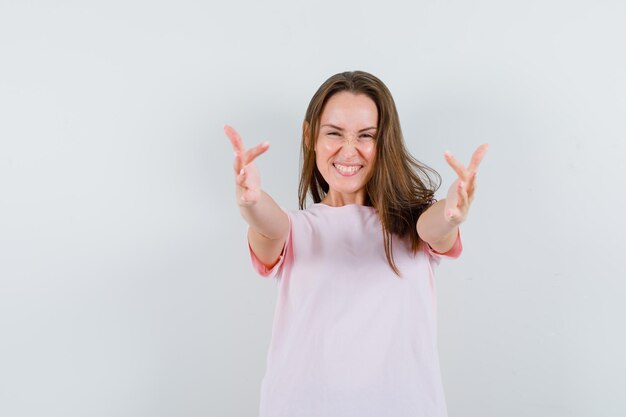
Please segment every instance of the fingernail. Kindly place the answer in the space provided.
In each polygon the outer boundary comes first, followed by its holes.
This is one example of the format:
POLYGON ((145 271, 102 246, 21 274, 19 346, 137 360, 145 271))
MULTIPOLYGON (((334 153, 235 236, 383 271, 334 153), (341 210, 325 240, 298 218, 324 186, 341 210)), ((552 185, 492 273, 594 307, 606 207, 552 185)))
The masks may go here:
POLYGON ((244 173, 244 168, 242 168, 239 173, 241 175, 245 174, 244 173))

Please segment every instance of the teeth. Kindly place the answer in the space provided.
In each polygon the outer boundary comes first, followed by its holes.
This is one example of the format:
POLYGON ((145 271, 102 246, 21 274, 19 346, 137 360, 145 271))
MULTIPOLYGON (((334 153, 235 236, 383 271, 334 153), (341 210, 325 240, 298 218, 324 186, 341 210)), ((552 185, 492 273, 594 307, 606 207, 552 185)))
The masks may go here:
POLYGON ((360 166, 354 166, 348 167, 341 165, 337 164, 333 165, 342 173, 351 174, 356 172, 357 171, 362 167, 360 166))

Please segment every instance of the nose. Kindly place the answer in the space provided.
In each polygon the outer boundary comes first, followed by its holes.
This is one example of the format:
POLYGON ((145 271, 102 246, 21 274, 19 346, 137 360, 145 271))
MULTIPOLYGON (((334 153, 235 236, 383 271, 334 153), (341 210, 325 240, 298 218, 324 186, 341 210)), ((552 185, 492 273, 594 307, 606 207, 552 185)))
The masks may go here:
POLYGON ((356 135, 346 135, 342 144, 342 152, 343 154, 351 156, 357 154, 357 148, 359 143, 356 135))
POLYGON ((344 145, 349 145, 356 146, 361 142, 359 139, 359 134, 351 133, 345 133, 343 137, 343 141, 342 141, 344 145))

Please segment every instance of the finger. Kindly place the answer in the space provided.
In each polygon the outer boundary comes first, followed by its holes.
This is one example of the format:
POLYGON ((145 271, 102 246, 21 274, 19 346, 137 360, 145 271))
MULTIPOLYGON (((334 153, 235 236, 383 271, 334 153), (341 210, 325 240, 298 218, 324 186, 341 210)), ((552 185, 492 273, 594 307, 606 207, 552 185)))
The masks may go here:
POLYGON ((466 218, 469 207, 469 205, 466 191, 465 190, 465 184, 460 183, 457 189, 457 203, 456 207, 452 208, 453 215, 451 218, 451 220, 458 224, 462 223, 466 218))
POLYGON ((252 190, 257 190, 259 187, 257 179, 255 176, 254 172, 250 173, 251 169, 247 166, 242 168, 242 169, 238 179, 240 182, 238 185, 246 191, 246 192, 252 190))
POLYGON ((235 152, 244 153, 245 150, 242 139, 235 129, 228 125, 224 125, 224 130, 226 134, 229 138, 235 152))
POLYGON ((476 150, 473 154, 470 163, 468 167, 468 171, 473 172, 471 171, 476 171, 483 158, 487 151, 490 145, 486 144, 481 144, 476 150))
POLYGON ((247 173, 245 169, 246 168, 242 168, 236 177, 236 182, 238 186, 245 188, 247 188, 246 185, 247 173))
POLYGON ((476 187, 476 182, 477 172, 473 171, 470 175, 470 180, 467 186, 467 192, 469 200, 470 204, 471 203, 476 187))
POLYGON ((462 180, 466 180, 467 174, 467 172, 465 168, 450 152, 446 151, 444 154, 445 159, 448 163, 462 180))
POLYGON ((233 166, 235 173, 236 174, 238 175, 243 167, 242 158, 240 153, 239 152, 235 152, 235 157, 234 161, 233 166))
POLYGON ((457 224, 461 222, 461 214, 458 208, 454 208, 447 210, 447 213, 446 213, 448 220, 452 222, 457 224))
POLYGON ((451 220, 453 220, 455 217, 456 210, 454 209, 448 209, 446 212, 446 217, 451 220))
POLYGON ((269 142, 266 141, 262 143, 247 151, 244 155, 243 162, 244 160, 244 165, 246 165, 252 162, 257 157, 265 152, 269 149, 269 142))
POLYGON ((465 186, 465 182, 459 181, 457 188, 457 207, 460 211, 462 213, 466 211, 468 206, 468 194, 465 186))
POLYGON ((246 202, 250 202, 257 201, 259 197, 260 194, 258 190, 246 190, 242 195, 242 200, 246 202))

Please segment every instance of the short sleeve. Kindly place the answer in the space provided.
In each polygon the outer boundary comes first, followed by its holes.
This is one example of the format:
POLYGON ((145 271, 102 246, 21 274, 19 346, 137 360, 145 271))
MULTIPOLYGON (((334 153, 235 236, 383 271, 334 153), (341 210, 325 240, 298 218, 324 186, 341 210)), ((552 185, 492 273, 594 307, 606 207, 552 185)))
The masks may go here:
POLYGON ((263 277, 274 277, 278 278, 280 274, 279 273, 283 268, 287 258, 290 258, 292 250, 291 236, 292 234, 292 221, 290 213, 285 211, 289 221, 289 231, 282 251, 277 262, 273 267, 269 268, 261 262, 253 251, 248 240, 248 246, 253 268, 257 273, 263 277))
POLYGON ((460 234, 460 228, 459 230, 455 242, 451 248, 447 252, 443 253, 436 252, 428 243, 424 242, 425 249, 429 256, 438 262, 443 258, 454 259, 458 258, 461 254, 463 250, 460 234))

